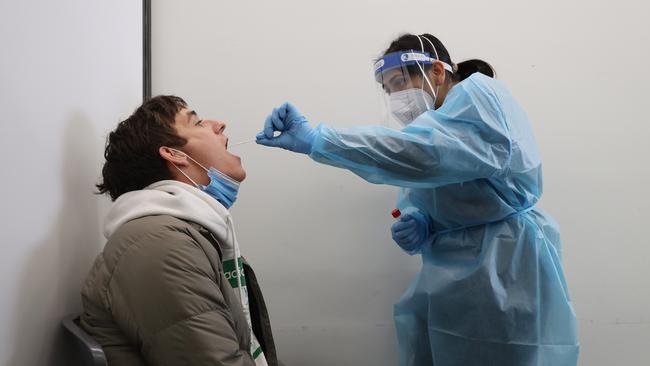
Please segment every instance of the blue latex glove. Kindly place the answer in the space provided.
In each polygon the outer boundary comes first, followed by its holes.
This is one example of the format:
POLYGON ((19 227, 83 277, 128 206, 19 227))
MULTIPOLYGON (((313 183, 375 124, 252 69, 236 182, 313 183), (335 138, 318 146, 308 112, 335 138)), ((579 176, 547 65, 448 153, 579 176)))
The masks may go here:
POLYGON ((291 151, 307 154, 311 153, 313 142, 317 134, 316 130, 311 128, 306 118, 292 104, 287 102, 278 108, 275 108, 267 118, 264 125, 264 130, 256 135, 256 142, 261 145, 275 147, 279 147, 291 151), (280 136, 274 137, 275 130, 281 132, 280 136))
POLYGON ((410 254, 414 254, 420 250, 420 246, 429 238, 430 234, 428 218, 419 211, 415 211, 401 216, 399 220, 392 225, 391 230, 393 240, 405 251, 410 254))

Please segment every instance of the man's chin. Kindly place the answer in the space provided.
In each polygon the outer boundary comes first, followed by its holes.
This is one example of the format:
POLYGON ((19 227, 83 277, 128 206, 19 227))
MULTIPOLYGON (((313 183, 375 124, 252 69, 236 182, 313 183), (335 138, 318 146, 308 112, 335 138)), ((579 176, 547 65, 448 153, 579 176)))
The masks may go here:
POLYGON ((237 172, 233 178, 238 181, 241 182, 242 182, 245 180, 246 176, 247 175, 245 170, 243 168, 238 172, 237 172))

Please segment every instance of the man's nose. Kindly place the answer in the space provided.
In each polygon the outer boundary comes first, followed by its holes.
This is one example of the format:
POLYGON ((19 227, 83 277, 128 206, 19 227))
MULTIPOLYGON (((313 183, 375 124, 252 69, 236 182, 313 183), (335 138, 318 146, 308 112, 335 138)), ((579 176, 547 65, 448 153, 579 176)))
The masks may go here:
POLYGON ((226 128, 226 123, 221 121, 212 120, 211 122, 212 128, 215 133, 219 134, 223 133, 226 128))

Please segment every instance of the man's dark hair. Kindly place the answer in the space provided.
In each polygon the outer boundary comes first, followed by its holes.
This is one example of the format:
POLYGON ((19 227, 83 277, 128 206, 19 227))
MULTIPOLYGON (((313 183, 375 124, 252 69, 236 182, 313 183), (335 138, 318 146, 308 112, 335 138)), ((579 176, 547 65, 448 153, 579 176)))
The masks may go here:
POLYGON ((185 145, 187 141, 177 135, 175 127, 175 116, 182 109, 187 107, 186 101, 176 96, 156 96, 143 103, 131 116, 118 124, 117 128, 108 135, 104 155, 106 161, 102 170, 102 181, 96 185, 100 194, 108 193, 113 201, 123 194, 130 191, 139 190, 155 182, 171 178, 166 162, 159 154, 160 146, 179 147, 185 145))

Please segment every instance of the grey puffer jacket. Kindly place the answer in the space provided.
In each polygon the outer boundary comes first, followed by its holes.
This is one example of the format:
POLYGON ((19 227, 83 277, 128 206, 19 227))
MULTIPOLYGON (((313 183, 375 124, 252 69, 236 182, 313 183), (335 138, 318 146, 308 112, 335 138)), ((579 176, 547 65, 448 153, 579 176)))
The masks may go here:
MULTIPOLYGON (((140 217, 125 223, 111 235, 102 253, 98 256, 82 290, 83 311, 81 325, 103 347, 110 365, 200 365, 255 366, 249 351, 251 339, 250 332, 240 303, 224 274, 219 243, 209 231, 197 224, 166 215, 140 217)), ((254 333, 261 345, 269 366, 278 365, 268 314, 255 274, 248 264, 244 263, 254 333)))

